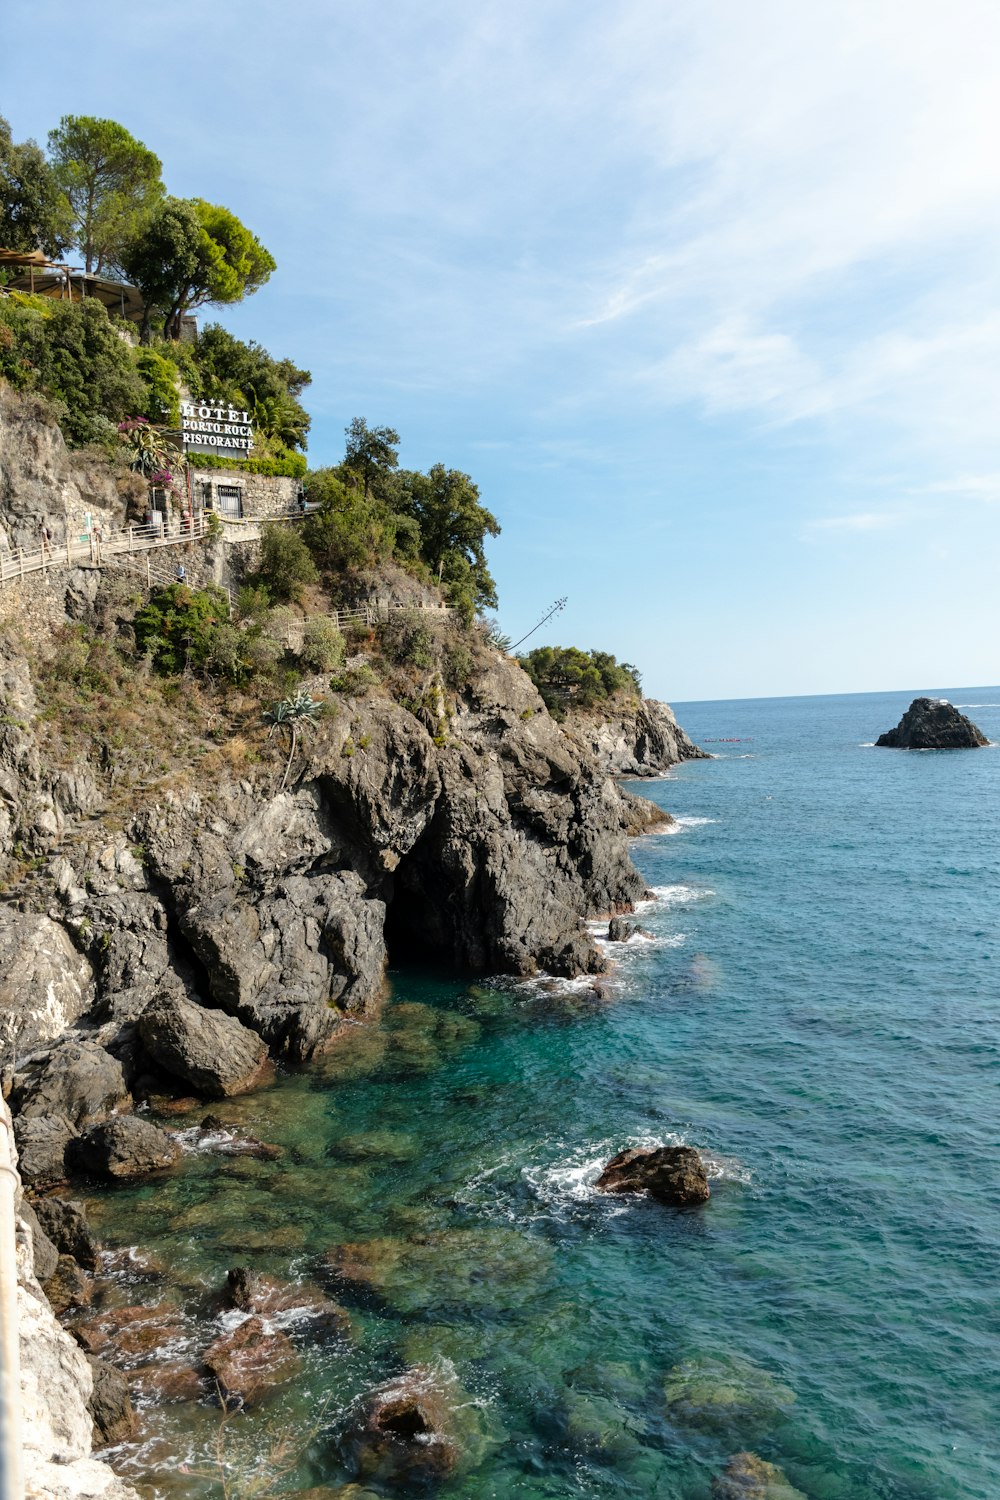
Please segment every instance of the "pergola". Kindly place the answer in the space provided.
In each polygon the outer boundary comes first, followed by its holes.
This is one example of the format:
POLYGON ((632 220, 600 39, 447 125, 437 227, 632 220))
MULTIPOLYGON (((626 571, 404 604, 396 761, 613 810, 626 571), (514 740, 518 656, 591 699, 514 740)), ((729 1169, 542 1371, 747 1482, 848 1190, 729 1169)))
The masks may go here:
POLYGON ((14 289, 60 300, 83 300, 90 297, 100 301, 111 312, 134 323, 141 323, 146 308, 139 290, 130 284, 84 272, 81 268, 73 268, 47 259, 41 251, 26 252, 0 248, 0 270, 10 270, 16 272, 10 284, 14 289))

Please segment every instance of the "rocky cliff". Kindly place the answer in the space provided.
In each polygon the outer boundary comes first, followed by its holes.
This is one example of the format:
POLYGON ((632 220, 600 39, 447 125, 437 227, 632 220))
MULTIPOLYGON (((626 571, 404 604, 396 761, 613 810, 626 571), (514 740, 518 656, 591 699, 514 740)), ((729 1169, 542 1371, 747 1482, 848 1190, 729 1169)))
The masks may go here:
MULTIPOLYGON (((35 1274, 41 1240, 55 1254, 18 1188, 16 1202, 17 1306, 18 1310, 25 1479, 29 1496, 52 1500, 138 1500, 135 1491, 120 1480, 106 1464, 92 1457, 94 1372, 85 1354, 58 1322, 35 1274)), ((0 1128, 9 1130, 11 1117, 7 1105, 0 1100, 0 1128)))
POLYGON ((670 705, 652 699, 625 698, 614 702, 607 710, 571 711, 562 725, 568 739, 607 775, 645 777, 659 775, 680 762, 711 757, 695 744, 678 723, 670 705))
MULTIPOLYGON (((166 686, 127 648, 136 589, 94 569, 83 590, 74 569, 45 579, 64 612, 41 621, 0 601, 0 1002, 3 1085, 13 1106, 22 1180, 36 1201, 81 1172, 117 1180, 172 1161, 177 1146, 132 1109, 147 1099, 182 1094, 214 1099, 253 1087, 277 1058, 302 1063, 349 1037, 380 1004, 389 964, 424 958, 466 973, 597 975, 605 966, 586 919, 630 910, 646 889, 627 852, 630 837, 666 815, 619 789, 608 772, 648 774, 697 752, 663 704, 638 705, 620 724, 593 729, 556 724, 521 667, 446 613, 422 585, 395 575, 385 584, 397 607, 417 611, 434 669, 376 679, 359 654, 335 693, 322 675, 302 684, 327 701, 327 712, 295 747, 269 736, 258 703, 175 679, 166 686)), ((26 1212, 22 1304, 41 1495, 125 1495, 109 1472, 89 1461, 88 1367, 57 1327, 27 1259, 62 1308, 73 1306, 73 1260, 36 1241, 26 1212)), ((115 482, 104 472, 87 492, 53 429, 23 404, 0 411, 0 545, 29 545, 43 523, 73 528, 81 504, 116 517, 115 482)))

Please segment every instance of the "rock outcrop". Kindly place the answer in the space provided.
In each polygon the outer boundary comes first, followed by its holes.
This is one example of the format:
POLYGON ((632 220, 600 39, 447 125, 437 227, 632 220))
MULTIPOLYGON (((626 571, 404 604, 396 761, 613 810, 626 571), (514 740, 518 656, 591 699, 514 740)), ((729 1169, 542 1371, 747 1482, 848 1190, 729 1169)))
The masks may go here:
POLYGON ((265 1392, 290 1378, 299 1369, 299 1360, 289 1339, 279 1330, 268 1328, 259 1316, 251 1316, 213 1342, 203 1355, 203 1363, 210 1376, 217 1382, 222 1398, 227 1404, 243 1405, 253 1403, 265 1392))
POLYGON ((618 776, 650 777, 660 775, 674 765, 687 760, 710 758, 709 754, 694 743, 678 723, 670 706, 655 699, 626 699, 614 701, 606 711, 598 709, 570 711, 562 727, 568 738, 606 774, 618 776))
POLYGON ((706 1202, 711 1194, 705 1169, 698 1152, 689 1146, 665 1147, 650 1150, 630 1149, 620 1152, 607 1163, 595 1185, 599 1191, 614 1193, 647 1192, 659 1201, 673 1206, 688 1207, 706 1202))
POLYGON ((137 1028, 147 1055, 160 1067, 204 1095, 220 1098, 248 1091, 258 1081, 267 1061, 267 1049, 260 1037, 236 1019, 224 1013, 210 1011, 179 994, 166 993, 158 996, 142 1014, 137 1028))
POLYGON ((350 1444, 359 1478, 390 1483, 439 1483, 460 1468, 469 1456, 463 1444, 461 1411, 470 1414, 469 1398, 461 1392, 451 1370, 417 1365, 369 1394, 350 1444))
POLYGON ((109 1180, 126 1180, 147 1175, 173 1165, 181 1155, 180 1148, 171 1137, 148 1121, 134 1116, 123 1116, 95 1126, 72 1140, 67 1150, 68 1161, 75 1170, 109 1180))
MULTIPOLYGON (((134 1490, 118 1478, 107 1465, 92 1457, 94 1426, 90 1405, 94 1388, 94 1374, 85 1354, 60 1326, 33 1272, 32 1228, 21 1212, 21 1193, 17 1192, 17 1303, 20 1350, 24 1461, 31 1493, 52 1500, 139 1500, 134 1490)), ((10 1127, 10 1117, 6 1104, 0 1101, 0 1129, 10 1127)))
POLYGON ((973 722, 945 699, 916 698, 911 704, 896 727, 880 735, 876 742, 879 747, 914 749, 950 749, 982 747, 990 743, 973 722))

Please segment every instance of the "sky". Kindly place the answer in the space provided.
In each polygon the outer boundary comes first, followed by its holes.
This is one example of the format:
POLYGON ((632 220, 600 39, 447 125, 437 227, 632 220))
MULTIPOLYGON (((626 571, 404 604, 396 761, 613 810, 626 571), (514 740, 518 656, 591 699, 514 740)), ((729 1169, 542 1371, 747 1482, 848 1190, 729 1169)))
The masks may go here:
POLYGON ((44 139, 63 113, 114 117, 162 158, 168 191, 226 204, 257 234, 279 263, 268 285, 241 306, 205 315, 312 371, 310 464, 338 462, 352 416, 398 429, 405 468, 441 463, 470 473, 504 529, 489 549, 504 630, 517 639, 563 595, 568 605, 529 642, 606 649, 640 667, 648 694, 678 700, 984 684, 1000 679, 1000 448, 1000 9, 995 0, 483 0, 299 0, 296 6, 179 0, 162 10, 105 0, 96 22, 61 0, 38 0, 4 20, 0 105, 17 138, 44 139))

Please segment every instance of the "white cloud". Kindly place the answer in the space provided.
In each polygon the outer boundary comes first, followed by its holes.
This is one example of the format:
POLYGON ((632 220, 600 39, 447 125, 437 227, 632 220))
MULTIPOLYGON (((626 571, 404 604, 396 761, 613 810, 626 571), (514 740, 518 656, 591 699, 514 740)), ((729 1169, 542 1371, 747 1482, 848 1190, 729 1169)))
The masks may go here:
POLYGON ((819 518, 810 522, 807 527, 807 534, 824 532, 843 533, 867 533, 886 530, 903 524, 909 517, 899 512, 866 512, 819 518))

